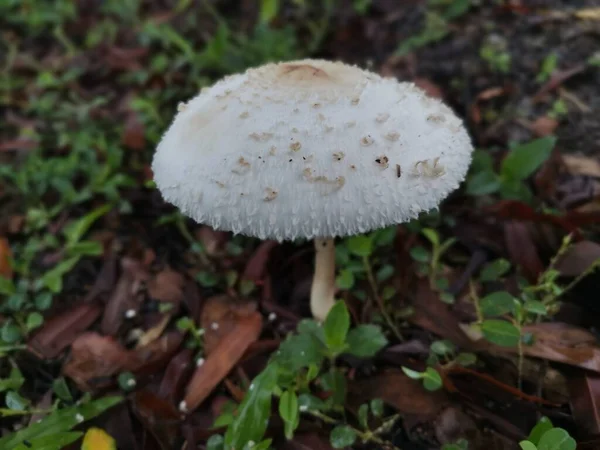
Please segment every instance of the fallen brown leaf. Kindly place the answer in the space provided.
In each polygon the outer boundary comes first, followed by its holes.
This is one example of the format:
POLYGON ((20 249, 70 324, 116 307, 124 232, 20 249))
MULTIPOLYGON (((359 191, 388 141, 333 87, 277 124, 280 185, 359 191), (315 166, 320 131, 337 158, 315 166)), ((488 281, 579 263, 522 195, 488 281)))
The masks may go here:
POLYGON ((149 274, 142 264, 138 261, 130 258, 123 258, 121 265, 123 270, 120 278, 106 305, 102 319, 101 326, 101 330, 103 334, 112 335, 116 334, 122 323, 125 318, 126 311, 131 310, 137 312, 143 299, 142 284, 149 279, 149 274))
POLYGON ((275 241, 263 241, 258 247, 249 259, 243 272, 242 279, 251 281, 256 284, 262 281, 266 272, 266 267, 271 250, 279 244, 275 241))
POLYGON ((593 177, 600 178, 600 161, 596 158, 583 155, 571 154, 564 154, 562 158, 569 172, 574 175, 583 175, 593 177))
POLYGON ((481 112, 480 103, 494 98, 502 96, 508 93, 509 89, 506 87, 495 86, 487 89, 479 93, 476 97, 471 107, 471 117, 474 123, 479 123, 482 121, 482 117, 481 112))
POLYGON ((257 311, 247 316, 240 317, 235 326, 218 344, 207 357, 203 365, 197 368, 190 382, 187 387, 184 402, 187 411, 192 411, 198 407, 229 372, 241 358, 250 344, 258 339, 262 328, 262 317, 257 311))
POLYGON ((0 237, 0 276, 8 279, 12 279, 13 273, 12 267, 10 262, 12 257, 12 253, 8 239, 4 237, 0 237))
POLYGON ((393 369, 369 378, 349 383, 349 391, 352 402, 359 405, 375 398, 379 398, 402 414, 417 416, 423 419, 428 418, 433 418, 449 401, 446 395, 443 391, 432 392, 425 390, 419 381, 410 379, 400 370, 393 369))
POLYGON ((520 266, 523 270, 526 277, 532 282, 536 282, 539 276, 544 271, 544 266, 538 254, 533 240, 525 223, 513 220, 504 223, 504 237, 510 259, 513 263, 520 266))
MULTIPOLYGON (((523 333, 532 333, 534 337, 533 345, 523 345, 523 351, 524 355, 543 359, 586 369, 600 373, 600 348, 596 343, 595 336, 583 329, 562 323, 542 323, 523 327, 523 333)), ((493 347, 489 350, 499 353, 516 353, 519 349, 508 347, 493 347)))
POLYGON ((569 388, 571 399, 570 403, 572 412, 578 427, 582 429, 588 436, 596 434, 600 434, 600 376, 583 371, 573 376, 569 381, 569 388))
POLYGON ((557 120, 547 116, 541 116, 534 121, 530 124, 530 128, 537 136, 542 137, 550 135, 554 133, 559 124, 557 120))
POLYGON ((88 332, 79 336, 73 343, 70 357, 64 366, 63 370, 66 376, 70 377, 82 390, 91 390, 96 387, 110 384, 110 378, 121 371, 132 371, 143 363, 134 353, 127 350, 113 338, 109 336, 103 336, 94 332, 88 332))
POLYGON ((234 299, 226 295, 218 295, 207 299, 202 312, 200 325, 205 330, 204 337, 204 348, 207 354, 210 354, 224 336, 228 335, 236 326, 239 318, 253 313, 256 309, 256 303, 234 299))
POLYGON ((179 436, 179 427, 178 423, 180 418, 177 409, 170 403, 166 401, 147 389, 139 389, 133 396, 133 411, 143 424, 145 429, 153 435, 156 440, 160 443, 162 448, 175 448, 175 441, 179 436))
POLYGON ((178 332, 170 332, 145 347, 134 350, 128 350, 112 337, 104 336, 94 332, 88 332, 79 336, 72 345, 70 357, 64 365, 63 372, 75 382, 83 390, 91 390, 112 384, 114 376, 123 371, 129 371, 142 374, 154 372, 164 365, 173 355, 183 340, 183 334, 178 332))
POLYGON ((82 334, 100 316, 102 309, 99 305, 92 303, 80 303, 71 309, 55 317, 46 320, 42 327, 32 336, 28 343, 28 348, 41 358, 51 359, 56 357, 82 334))
POLYGON ((600 244, 590 241, 581 241, 574 244, 559 258, 555 264, 555 269, 559 271, 564 276, 578 276, 585 272, 592 264, 600 258, 600 244))
POLYGON ((460 327, 458 318, 450 310, 448 305, 440 300, 439 294, 431 289, 427 280, 419 280, 419 282, 413 304, 415 312, 407 319, 412 323, 440 336, 450 340, 457 345, 464 348, 468 348, 472 350, 477 346, 464 332, 460 327))
POLYGON ((170 361, 165 371, 158 391, 158 395, 174 404, 181 395, 186 382, 191 374, 195 365, 193 359, 193 351, 190 349, 183 349, 170 361))
POLYGON ((148 282, 148 292, 151 298, 164 302, 179 303, 183 298, 183 291, 184 279, 183 275, 170 269, 165 269, 159 273, 148 282))
POLYGON ((133 150, 143 150, 146 145, 144 126, 137 116, 135 112, 130 111, 125 122, 122 138, 122 144, 127 147, 133 150))

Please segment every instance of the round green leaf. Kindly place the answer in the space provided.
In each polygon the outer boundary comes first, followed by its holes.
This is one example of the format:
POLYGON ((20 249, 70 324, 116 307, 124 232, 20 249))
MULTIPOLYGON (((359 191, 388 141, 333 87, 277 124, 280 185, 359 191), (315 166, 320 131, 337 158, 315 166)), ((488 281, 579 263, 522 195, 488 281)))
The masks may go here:
POLYGON ((356 235, 348 238, 347 243, 348 250, 353 254, 357 256, 364 257, 370 256, 373 250, 373 245, 372 238, 368 236, 362 235, 356 235))
POLYGON ((519 447, 520 446, 522 450, 537 450, 537 449, 536 445, 529 441, 522 441, 520 442, 519 443, 519 447))
POLYGON ((337 449, 341 449, 351 445, 356 441, 356 434, 353 429, 346 425, 341 425, 343 426, 338 426, 333 429, 330 435, 330 442, 333 448, 337 449))
POLYGON ((427 367, 427 368, 423 375, 423 385, 426 389, 430 391, 434 391, 440 389, 443 383, 440 374, 436 370, 431 367, 427 367))
POLYGON ((419 246, 418 246, 411 248, 410 253, 411 257, 416 261, 421 262, 427 262, 430 260, 431 256, 429 252, 423 247, 419 246))
POLYGON ((285 391, 281 396, 279 400, 279 412, 280 416, 284 421, 289 422, 296 422, 298 415, 298 397, 294 391, 285 391))
POLYGON ((350 270, 344 269, 340 271, 340 272, 336 279, 336 284, 340 289, 347 290, 351 289, 354 286, 355 280, 354 274, 350 270))
POLYGON ((376 398, 372 400, 371 399, 370 406, 372 414, 376 417, 380 417, 383 416, 384 410, 384 404, 383 400, 379 398, 376 398))
POLYGON ((574 439, 570 437, 569 433, 565 430, 561 428, 554 428, 549 430, 542 436, 538 445, 538 450, 576 450, 576 443, 574 439))
POLYGON ((500 320, 485 320, 481 326, 481 330, 485 338, 496 345, 508 347, 513 347, 518 345, 520 337, 520 332, 518 328, 509 322, 500 320))
POLYGON ((515 300, 512 295, 505 291, 499 291, 488 295, 480 300, 480 307, 482 314, 486 317, 496 317, 515 311, 515 300))
POLYGON ((323 325, 323 328, 325 336, 325 341, 329 349, 335 351, 340 351, 344 346, 346 338, 350 325, 350 316, 344 301, 337 301, 328 314, 323 325))

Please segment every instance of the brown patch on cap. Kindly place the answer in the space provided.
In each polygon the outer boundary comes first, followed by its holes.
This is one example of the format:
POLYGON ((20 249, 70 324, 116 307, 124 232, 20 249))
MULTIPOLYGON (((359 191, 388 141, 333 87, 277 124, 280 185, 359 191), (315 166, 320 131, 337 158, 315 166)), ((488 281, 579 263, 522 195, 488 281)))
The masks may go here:
POLYGON ((314 66, 309 64, 285 64, 281 66, 281 70, 280 74, 289 78, 292 78, 297 81, 301 81, 309 80, 314 78, 321 79, 329 79, 329 75, 325 71, 314 66))

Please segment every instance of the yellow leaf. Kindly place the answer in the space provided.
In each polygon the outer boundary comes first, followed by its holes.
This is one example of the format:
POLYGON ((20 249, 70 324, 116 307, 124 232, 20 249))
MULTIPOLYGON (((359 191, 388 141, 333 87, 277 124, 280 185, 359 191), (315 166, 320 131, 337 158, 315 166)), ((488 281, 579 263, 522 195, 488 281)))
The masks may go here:
POLYGON ((104 430, 97 428, 89 428, 84 437, 82 446, 80 450, 116 450, 116 444, 114 439, 108 434, 104 430))

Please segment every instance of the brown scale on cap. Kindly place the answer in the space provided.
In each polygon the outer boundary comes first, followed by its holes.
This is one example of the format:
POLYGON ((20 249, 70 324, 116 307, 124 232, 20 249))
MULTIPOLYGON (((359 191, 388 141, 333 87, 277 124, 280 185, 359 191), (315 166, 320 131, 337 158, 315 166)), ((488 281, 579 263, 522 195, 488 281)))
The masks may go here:
POLYGON ((328 74, 323 70, 319 68, 313 66, 309 64, 284 64, 280 66, 280 75, 300 81, 312 78, 327 79, 329 78, 328 74))

